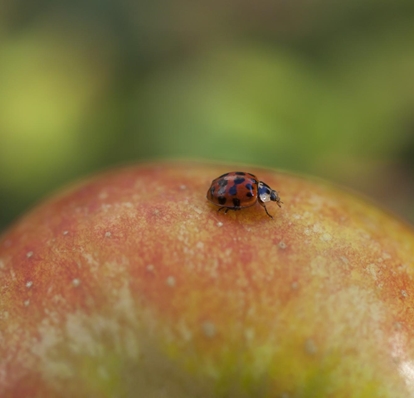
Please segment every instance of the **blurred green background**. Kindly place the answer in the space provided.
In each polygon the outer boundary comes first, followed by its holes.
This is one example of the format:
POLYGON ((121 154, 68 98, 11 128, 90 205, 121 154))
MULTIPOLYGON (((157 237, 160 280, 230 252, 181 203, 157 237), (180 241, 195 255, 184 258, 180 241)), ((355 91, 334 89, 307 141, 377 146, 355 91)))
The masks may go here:
POLYGON ((115 164, 163 157, 185 157, 213 159, 275 167, 320 176, 363 192, 412 222, 414 218, 414 2, 410 0, 286 0, 264 1, 202 0, 144 1, 2 0, 0 4, 0 230, 42 197, 69 181, 115 164))

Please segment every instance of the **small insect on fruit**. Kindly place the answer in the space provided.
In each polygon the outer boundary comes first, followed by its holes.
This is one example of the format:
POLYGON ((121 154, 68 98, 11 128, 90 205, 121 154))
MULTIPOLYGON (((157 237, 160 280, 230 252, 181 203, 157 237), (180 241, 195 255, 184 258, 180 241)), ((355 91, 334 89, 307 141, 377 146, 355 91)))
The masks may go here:
POLYGON ((207 193, 207 199, 212 203, 220 207, 218 211, 224 210, 225 214, 230 210, 238 210, 252 206, 259 202, 260 205, 263 206, 268 216, 272 218, 274 217, 268 213, 265 203, 275 201, 281 208, 281 200, 276 191, 271 189, 268 185, 263 182, 258 180, 256 176, 250 173, 242 172, 230 172, 220 176, 212 181, 211 185, 207 193))

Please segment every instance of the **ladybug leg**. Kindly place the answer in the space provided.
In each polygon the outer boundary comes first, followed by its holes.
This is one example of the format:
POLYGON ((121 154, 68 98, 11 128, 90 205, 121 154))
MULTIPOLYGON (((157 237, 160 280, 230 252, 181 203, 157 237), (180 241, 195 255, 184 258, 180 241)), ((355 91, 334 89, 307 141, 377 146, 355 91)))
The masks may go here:
POLYGON ((273 216, 270 214, 269 213, 267 210, 266 206, 263 204, 263 206, 268 216, 272 219, 273 219, 273 216))
MULTIPOLYGON (((221 207, 216 211, 219 212, 224 209, 225 209, 224 212, 226 215, 229 210, 238 211, 236 210, 241 210, 241 207, 221 207)), ((271 218, 270 214, 269 215, 271 218)))

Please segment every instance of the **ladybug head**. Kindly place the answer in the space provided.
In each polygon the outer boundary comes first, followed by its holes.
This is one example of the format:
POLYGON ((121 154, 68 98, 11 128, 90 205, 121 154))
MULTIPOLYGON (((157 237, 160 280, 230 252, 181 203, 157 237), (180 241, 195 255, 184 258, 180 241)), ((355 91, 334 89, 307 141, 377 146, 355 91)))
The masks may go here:
POLYGON ((258 194, 259 202, 264 203, 271 201, 274 201, 278 204, 279 208, 281 203, 282 203, 278 194, 275 190, 271 189, 268 185, 261 181, 258 184, 258 194))
POLYGON ((277 202, 278 206, 281 207, 280 204, 282 203, 278 194, 275 190, 272 190, 270 196, 271 201, 273 201, 277 202))

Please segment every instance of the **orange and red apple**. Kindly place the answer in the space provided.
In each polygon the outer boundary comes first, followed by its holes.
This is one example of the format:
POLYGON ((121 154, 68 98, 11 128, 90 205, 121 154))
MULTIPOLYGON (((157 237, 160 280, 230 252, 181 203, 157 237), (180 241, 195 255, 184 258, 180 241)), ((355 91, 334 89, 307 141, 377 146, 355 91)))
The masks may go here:
POLYGON ((324 182, 281 172, 252 168, 248 170, 278 191, 284 204, 280 210, 274 202, 267 206, 274 219, 270 219, 259 205, 223 215, 204 197, 212 179, 232 169, 227 166, 200 163, 166 162, 124 168, 93 177, 46 200, 14 224, 0 239, 0 397, 101 397, 176 398, 243 397, 316 398, 374 397, 401 398, 414 397, 414 233, 412 228, 365 200, 324 182))

